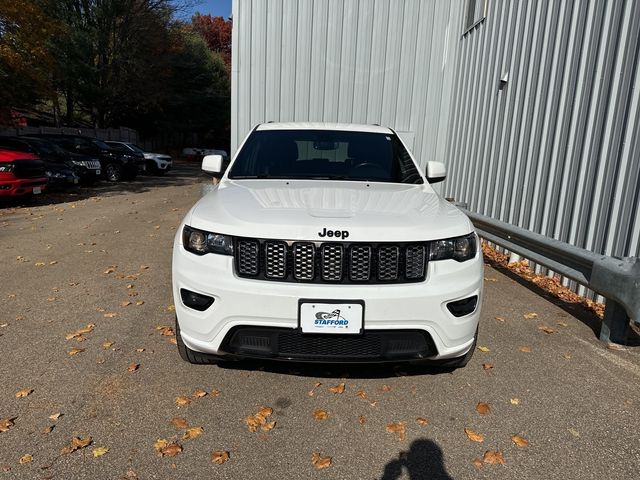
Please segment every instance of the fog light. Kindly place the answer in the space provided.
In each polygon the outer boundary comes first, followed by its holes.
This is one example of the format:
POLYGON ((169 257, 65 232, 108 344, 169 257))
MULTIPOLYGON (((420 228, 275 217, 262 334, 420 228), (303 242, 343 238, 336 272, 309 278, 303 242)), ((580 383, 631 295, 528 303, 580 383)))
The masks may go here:
POLYGON ((469 314, 473 312, 476 308, 478 297, 479 296, 475 295, 470 297, 460 300, 453 302, 448 303, 447 306, 448 310, 456 317, 461 317, 469 314))
POLYGON ((198 311, 203 311, 210 307, 214 302, 214 298, 204 295, 193 292, 185 289, 180 290, 182 300, 185 306, 194 309, 198 311))

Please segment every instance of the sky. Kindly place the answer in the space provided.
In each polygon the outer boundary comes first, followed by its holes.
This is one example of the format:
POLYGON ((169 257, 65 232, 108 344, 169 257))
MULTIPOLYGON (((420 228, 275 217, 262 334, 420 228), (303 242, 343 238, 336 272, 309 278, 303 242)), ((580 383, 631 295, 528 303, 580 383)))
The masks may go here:
POLYGON ((188 0, 184 3, 188 5, 185 7, 183 16, 190 18, 192 14, 198 12, 202 14, 210 14, 214 16, 222 16, 225 18, 231 17, 232 5, 232 0, 188 0))

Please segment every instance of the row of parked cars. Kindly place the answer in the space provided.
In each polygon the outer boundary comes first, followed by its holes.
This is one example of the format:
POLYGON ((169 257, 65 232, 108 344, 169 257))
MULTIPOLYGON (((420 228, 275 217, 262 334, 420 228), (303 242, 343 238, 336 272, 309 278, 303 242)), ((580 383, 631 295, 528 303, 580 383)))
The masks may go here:
POLYGON ((102 141, 95 138, 79 135, 57 134, 39 134, 26 136, 0 136, 0 197, 9 197, 43 193, 44 189, 53 190, 64 190, 80 184, 91 185, 102 179, 112 182, 131 180, 144 171, 150 174, 163 175, 172 168, 172 158, 167 155, 147 152, 132 143, 116 141, 102 141))

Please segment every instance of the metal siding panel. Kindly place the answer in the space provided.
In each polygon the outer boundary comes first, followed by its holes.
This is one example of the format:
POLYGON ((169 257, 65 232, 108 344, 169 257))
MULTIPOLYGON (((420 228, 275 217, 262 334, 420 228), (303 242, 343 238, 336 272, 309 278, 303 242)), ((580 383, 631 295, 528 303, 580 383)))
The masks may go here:
POLYGON ((353 111, 351 121, 355 123, 366 123, 367 119, 367 111, 369 91, 369 81, 371 66, 372 47, 374 10, 367 2, 360 1, 359 13, 357 21, 357 32, 358 38, 355 54, 355 70, 353 100, 353 111))
POLYGON ((325 83, 324 102, 323 121, 336 121, 338 117, 340 76, 342 32, 343 12, 344 0, 331 0, 329 7, 329 19, 325 72, 325 83))
POLYGON ((251 39, 250 46, 251 50, 250 57, 251 70, 252 72, 250 80, 251 85, 250 89, 251 101, 251 125, 255 125, 265 121, 266 105, 264 79, 266 75, 266 50, 267 26, 263 19, 266 19, 266 3, 259 0, 252 1, 251 18, 251 39))
MULTIPOLYGON (((281 68, 281 77, 280 96, 281 100, 280 111, 280 117, 272 120, 291 121, 295 118, 296 67, 297 49, 297 25, 298 17, 297 2, 293 2, 284 0, 283 7, 282 32, 283 30, 281 60, 280 65, 270 65, 270 68, 281 68)), ((242 3, 247 0, 235 0, 242 3)))
POLYGON ((265 120, 269 121, 280 116, 281 93, 280 89, 281 81, 281 70, 282 40, 283 30, 282 26, 283 16, 283 9, 282 0, 272 0, 266 12, 267 18, 267 29, 266 52, 265 56, 266 62, 266 79, 264 88, 265 104, 265 120))
POLYGON ((350 1, 346 1, 344 5, 342 25, 342 48, 341 53, 338 114, 338 122, 351 122, 353 111, 355 79, 355 62, 358 37, 358 20, 359 6, 358 2, 350 1))
POLYGON ((399 87, 398 92, 394 125, 397 130, 404 131, 411 131, 413 81, 415 76, 415 67, 416 59, 418 23, 420 6, 419 4, 420 0, 406 0, 403 2, 404 8, 400 53, 399 76, 400 89, 399 87))
POLYGON ((309 120, 314 121, 323 121, 324 116, 325 88, 326 73, 323 67, 327 62, 327 49, 329 25, 329 0, 314 0, 313 5, 313 18, 311 48, 310 58, 311 64, 311 71, 309 105, 309 120))
POLYGON ((387 37, 387 45, 385 59, 385 75, 382 98, 382 111, 381 122, 385 125, 395 125, 396 119, 396 110, 400 77, 399 72, 401 57, 401 51, 402 31, 404 8, 404 2, 394 2, 389 11, 389 21, 386 33, 387 37))
MULTIPOLYGON (((296 39, 297 43, 295 77, 296 86, 295 93, 295 98, 294 121, 304 121, 309 119, 309 110, 310 88, 312 73, 312 64, 311 60, 312 42, 313 12, 313 4, 310 0, 305 2, 298 2, 297 25, 297 34, 296 39)), ((259 0, 265 3, 264 0, 259 0)))

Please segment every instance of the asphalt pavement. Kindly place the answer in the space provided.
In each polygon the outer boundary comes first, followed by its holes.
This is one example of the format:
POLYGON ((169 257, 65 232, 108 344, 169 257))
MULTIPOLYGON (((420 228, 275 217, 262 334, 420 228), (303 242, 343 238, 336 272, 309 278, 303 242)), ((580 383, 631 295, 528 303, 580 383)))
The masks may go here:
POLYGON ((103 185, 77 193, 38 198, 33 204, 0 206, 0 479, 162 479, 166 478, 215 479, 634 479, 640 477, 640 346, 628 346, 615 351, 597 341, 598 319, 579 309, 546 297, 508 272, 486 265, 486 288, 478 348, 468 367, 451 372, 400 365, 362 367, 241 362, 222 366, 194 366, 180 360, 170 329, 173 325, 170 266, 172 240, 181 219, 200 194, 202 178, 194 167, 179 166, 165 177, 143 177, 129 184, 103 185), (250 431, 246 420, 264 408, 262 418, 255 432, 250 431))

